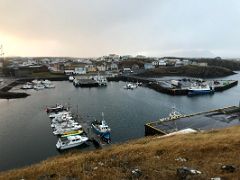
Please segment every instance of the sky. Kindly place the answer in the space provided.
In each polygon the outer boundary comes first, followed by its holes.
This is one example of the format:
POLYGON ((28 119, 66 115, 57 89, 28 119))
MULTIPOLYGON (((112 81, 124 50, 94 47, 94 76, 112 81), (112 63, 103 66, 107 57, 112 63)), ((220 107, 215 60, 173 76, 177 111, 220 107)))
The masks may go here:
POLYGON ((240 0, 0 0, 0 44, 3 44, 5 56, 57 56, 80 57, 96 57, 106 55, 113 53, 123 55, 169 56, 216 57, 214 56, 229 57, 240 57, 240 0))

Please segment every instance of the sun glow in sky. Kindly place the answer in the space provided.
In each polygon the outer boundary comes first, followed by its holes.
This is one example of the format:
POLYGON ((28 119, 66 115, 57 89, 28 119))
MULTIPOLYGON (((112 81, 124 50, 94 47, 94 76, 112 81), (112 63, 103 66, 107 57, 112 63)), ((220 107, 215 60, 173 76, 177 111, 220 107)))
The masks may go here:
POLYGON ((240 57, 240 1, 236 0, 203 0, 199 1, 193 0, 151 0, 147 1, 143 0, 73 0, 53 0, 49 1, 45 0, 0 0, 0 44, 3 44, 6 56, 68 56, 87 57, 100 56, 112 53, 124 55, 130 54, 132 55, 141 54, 151 56, 169 56, 173 55, 186 56, 211 56, 234 57, 240 57))

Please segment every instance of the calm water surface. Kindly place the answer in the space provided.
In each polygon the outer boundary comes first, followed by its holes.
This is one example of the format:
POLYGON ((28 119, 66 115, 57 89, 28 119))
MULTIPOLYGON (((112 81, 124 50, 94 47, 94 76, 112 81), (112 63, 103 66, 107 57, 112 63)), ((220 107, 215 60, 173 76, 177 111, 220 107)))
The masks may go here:
MULTIPOLYGON (((60 154, 55 147, 57 139, 52 133, 49 119, 44 110, 47 105, 54 105, 57 103, 70 103, 73 112, 79 113, 83 120, 92 117, 101 118, 101 112, 104 112, 106 120, 111 127, 112 131, 112 139, 113 143, 118 143, 144 136, 144 123, 156 120, 169 114, 173 105, 177 107, 180 112, 188 114, 194 112, 205 111, 212 109, 230 105, 237 105, 240 99, 239 97, 240 87, 238 86, 224 92, 216 93, 211 96, 188 97, 184 96, 169 96, 144 87, 137 88, 136 90, 123 90, 124 82, 110 82, 106 88, 75 88, 71 83, 67 82, 54 82, 57 88, 48 90, 36 91, 32 90, 26 91, 32 95, 24 99, 10 100, 0 100, 0 171, 23 166, 38 162, 52 156, 60 154)), ((224 78, 231 79, 240 80, 240 75, 238 74, 224 78)), ((93 149, 91 146, 78 151, 93 149)))

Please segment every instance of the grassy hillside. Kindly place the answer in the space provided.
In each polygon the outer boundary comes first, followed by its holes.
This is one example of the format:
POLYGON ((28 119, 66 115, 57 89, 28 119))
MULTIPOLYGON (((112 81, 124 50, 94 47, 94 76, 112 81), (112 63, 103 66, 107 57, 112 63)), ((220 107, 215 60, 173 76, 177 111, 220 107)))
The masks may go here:
POLYGON ((234 72, 229 69, 221 67, 215 66, 199 67, 201 66, 194 66, 188 65, 190 66, 174 67, 163 67, 149 70, 139 75, 139 76, 150 77, 172 76, 186 76, 190 77, 207 78, 222 77, 235 74, 234 73, 234 72))
POLYGON ((237 168, 235 172, 226 172, 221 169, 221 165, 231 164, 239 168, 240 162, 239 154, 240 150, 240 140, 239 136, 240 132, 240 127, 238 126, 222 130, 215 130, 209 132, 175 136, 162 138, 155 137, 149 138, 145 138, 120 145, 114 145, 105 149, 82 153, 78 151, 56 157, 26 168, 8 171, 0 173, 0 179, 42 179, 46 178, 53 179, 65 179, 69 178, 84 179, 133 179, 137 177, 131 171, 137 168, 142 172, 137 176, 141 179, 177 179, 176 169, 185 166, 197 169, 203 173, 194 177, 194 179, 209 179, 212 177, 221 177, 225 179, 238 179, 240 176, 240 172, 237 168), (180 157, 188 160, 185 162, 177 161, 175 160, 180 157))

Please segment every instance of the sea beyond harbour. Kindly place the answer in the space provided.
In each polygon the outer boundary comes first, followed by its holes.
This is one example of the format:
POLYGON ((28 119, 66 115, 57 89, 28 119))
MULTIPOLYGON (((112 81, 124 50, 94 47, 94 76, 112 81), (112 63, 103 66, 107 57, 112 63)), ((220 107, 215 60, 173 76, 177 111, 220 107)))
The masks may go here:
MULTIPOLYGON (((32 95, 24 99, 0 100, 0 144, 0 171, 16 168, 36 163, 45 159, 59 154, 55 146, 57 139, 52 133, 49 119, 45 111, 46 106, 52 106, 58 103, 69 104, 72 112, 79 115, 80 121, 87 122, 95 118, 101 120, 101 113, 104 112, 105 118, 112 130, 112 143, 119 143, 138 138, 144 137, 144 124, 151 121, 155 121, 162 117, 166 117, 171 112, 171 108, 174 106, 182 113, 186 114, 220 108, 233 105, 238 105, 240 100, 239 95, 240 89, 239 85, 223 92, 218 92, 213 95, 191 97, 183 96, 172 96, 160 93, 146 87, 139 87, 134 90, 128 90, 122 89, 126 82, 109 82, 107 87, 95 88, 76 88, 68 81, 53 82, 57 88, 39 91, 31 90, 25 91, 32 95)), ((240 80, 240 75, 236 74, 222 79, 240 80)), ((85 151, 95 148, 91 146, 76 149, 79 151, 85 151)), ((180 77, 164 77, 164 79, 182 78, 180 77)), ((22 91, 16 87, 17 91, 22 91)))

